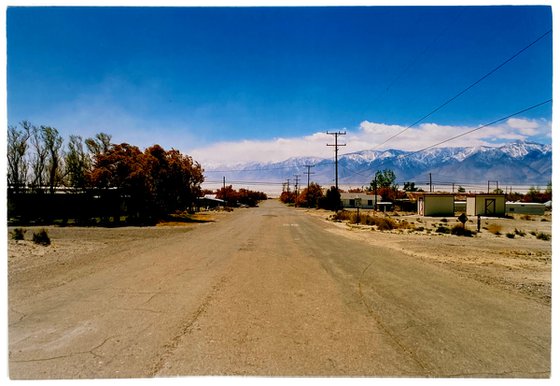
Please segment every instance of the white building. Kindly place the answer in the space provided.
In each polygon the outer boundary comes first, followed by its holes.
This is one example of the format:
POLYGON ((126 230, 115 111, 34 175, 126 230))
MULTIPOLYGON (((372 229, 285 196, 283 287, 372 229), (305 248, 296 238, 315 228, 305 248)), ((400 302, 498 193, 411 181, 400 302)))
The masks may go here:
MULTIPOLYGON (((341 200, 344 208, 355 208, 358 206, 364 209, 374 209, 376 202, 375 195, 371 194, 361 193, 341 193, 341 200)), ((382 199, 380 195, 377 195, 377 202, 378 206, 381 203, 382 199)))
POLYGON ((506 214, 519 214, 540 215, 544 215, 546 207, 545 204, 537 203, 513 202, 506 202, 506 214))

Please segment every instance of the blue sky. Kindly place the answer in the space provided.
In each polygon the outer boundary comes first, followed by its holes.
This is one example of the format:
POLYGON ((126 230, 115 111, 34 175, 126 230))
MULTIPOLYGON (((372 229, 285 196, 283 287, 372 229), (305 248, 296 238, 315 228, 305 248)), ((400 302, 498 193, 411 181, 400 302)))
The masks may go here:
MULTIPOLYGON (((330 156, 333 150, 324 145, 332 139, 324 134, 328 130, 347 130, 347 152, 376 147, 389 137, 406 128, 552 28, 551 8, 547 6, 445 7, 315 7, 145 8, 11 7, 7 10, 8 124, 15 124, 25 119, 39 125, 52 125, 65 136, 76 134, 87 137, 101 131, 111 134, 116 142, 128 142, 144 148, 155 143, 185 151, 207 165, 250 161, 276 161, 296 155, 330 156)), ((552 98, 552 34, 548 35, 476 86, 399 137, 382 147, 415 150, 552 98)), ((552 110, 549 104, 447 144, 451 146, 498 144, 521 138, 550 144, 552 110)))

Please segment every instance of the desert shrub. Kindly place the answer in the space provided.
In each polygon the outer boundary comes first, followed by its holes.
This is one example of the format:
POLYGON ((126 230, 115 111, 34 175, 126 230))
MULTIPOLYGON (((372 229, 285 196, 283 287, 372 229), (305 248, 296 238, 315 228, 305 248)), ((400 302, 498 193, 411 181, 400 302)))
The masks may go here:
POLYGON ((419 232, 422 232, 426 229, 422 226, 418 227, 416 227, 415 230, 419 232))
POLYGON ((32 239, 34 243, 42 245, 47 246, 51 244, 51 241, 46 230, 44 229, 43 229, 37 233, 33 233, 33 239, 32 239))
POLYGON ((24 235, 26 232, 27 231, 21 228, 15 228, 11 233, 11 239, 14 240, 24 240, 24 235))
POLYGON ((528 221, 532 220, 532 217, 530 215, 526 214, 520 217, 522 218, 520 219, 524 220, 528 220, 528 221))
POLYGON ((414 228, 413 224, 412 224, 405 220, 402 220, 397 223, 399 229, 410 229, 414 228))
POLYGON ((545 241, 549 241, 551 239, 551 235, 546 233, 540 232, 536 234, 537 239, 543 240, 545 241))
POLYGON ((514 231, 515 235, 517 235, 521 237, 525 237, 526 235, 526 233, 524 231, 520 230, 519 231, 516 227, 514 231))
POLYGON ((531 231, 530 234, 534 236, 537 236, 537 232, 535 231, 531 231))
MULTIPOLYGON (((335 221, 344 221, 351 220, 352 218, 352 213, 348 211, 343 210, 337 212, 331 216, 331 219, 335 221)), ((355 221, 355 216, 354 219, 355 221)))
POLYGON ((450 229, 451 234, 459 236, 471 237, 473 236, 473 232, 459 224, 453 226, 451 230, 450 229))
POLYGON ((443 218, 442 217, 441 222, 446 223, 449 221, 445 218, 443 218))
POLYGON ((515 238, 515 233, 509 232, 507 234, 506 232, 506 237, 511 239, 515 238))
POLYGON ((395 221, 389 218, 374 218, 375 224, 377 227, 377 229, 381 231, 390 230, 397 228, 397 225, 395 221))
POLYGON ((451 229, 445 226, 443 226, 439 225, 435 232, 438 233, 447 234, 451 233, 451 229))
POLYGON ((497 224, 491 224, 489 225, 488 225, 487 229, 489 232, 499 236, 500 235, 501 235, 502 226, 497 224))

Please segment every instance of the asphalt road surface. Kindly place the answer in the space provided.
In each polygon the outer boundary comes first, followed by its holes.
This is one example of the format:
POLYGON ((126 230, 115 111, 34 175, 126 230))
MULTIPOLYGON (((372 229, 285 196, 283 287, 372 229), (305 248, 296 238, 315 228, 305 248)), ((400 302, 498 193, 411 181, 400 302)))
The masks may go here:
POLYGON ((9 367, 11 379, 158 377, 185 375, 334 376, 477 377, 550 377, 551 308, 502 289, 491 287, 413 257, 345 238, 330 231, 334 225, 269 199, 258 208, 237 210, 219 221, 165 237, 139 240, 116 249, 114 253, 57 274, 56 284, 42 285, 40 279, 32 286, 9 282, 9 367))

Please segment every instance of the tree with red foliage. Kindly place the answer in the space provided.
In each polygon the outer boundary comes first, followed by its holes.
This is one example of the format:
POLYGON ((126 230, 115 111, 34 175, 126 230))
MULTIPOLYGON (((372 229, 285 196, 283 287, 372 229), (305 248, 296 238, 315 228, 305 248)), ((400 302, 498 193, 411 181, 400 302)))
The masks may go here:
POLYGON ((203 171, 200 165, 190 157, 182 154, 178 150, 165 151, 160 145, 154 145, 142 153, 138 147, 124 143, 119 145, 110 145, 107 150, 94 155, 94 165, 91 174, 91 179, 93 186, 107 189, 112 188, 116 189, 127 198, 127 208, 129 216, 141 219, 158 218, 177 210, 184 210, 192 208, 195 200, 200 192, 200 185, 203 181, 203 171))
POLYGON ((320 199, 323 197, 323 191, 321 186, 313 182, 309 184, 309 188, 304 188, 298 197, 298 203, 297 201, 298 206, 317 207, 320 199))
POLYGON ((280 197, 280 201, 286 204, 296 203, 295 202, 296 198, 296 194, 295 192, 291 192, 285 191, 281 193, 280 197))

